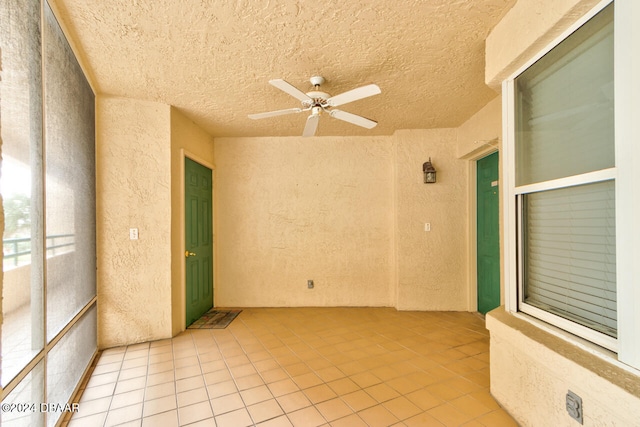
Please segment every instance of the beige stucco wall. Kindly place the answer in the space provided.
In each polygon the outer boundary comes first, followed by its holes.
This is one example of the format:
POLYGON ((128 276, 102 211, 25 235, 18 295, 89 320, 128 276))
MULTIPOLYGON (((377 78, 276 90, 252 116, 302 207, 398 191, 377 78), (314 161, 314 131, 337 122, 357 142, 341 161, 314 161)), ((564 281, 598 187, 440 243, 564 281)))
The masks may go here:
POLYGON ((96 170, 97 192, 97 226, 98 344, 101 348, 152 340, 171 336, 171 222, 170 107, 164 104, 120 98, 98 96, 96 112, 97 130, 96 170), (129 240, 129 228, 139 228, 139 240, 129 240))
POLYGON ((215 140, 216 176, 216 221, 217 251, 215 304, 219 306, 391 306, 403 310, 468 310, 467 205, 467 162, 457 158, 457 129, 399 131, 390 137, 254 138, 220 138, 215 140), (438 172, 438 184, 423 184, 422 165, 430 156, 438 172), (315 289, 307 290, 306 279, 314 279, 315 289), (426 222, 431 223, 431 231, 424 232, 426 222))
POLYGON ((495 150, 498 146, 502 135, 502 101, 500 96, 497 96, 484 107, 471 117, 457 129, 457 156, 460 158, 472 159, 481 156, 487 151, 495 150))
MULTIPOLYGON (((391 306, 403 310, 467 310, 469 289, 467 242, 467 161, 458 158, 457 129, 400 131, 388 137, 250 138, 212 138, 181 112, 163 104, 119 98, 98 97, 98 289, 100 301, 100 347, 108 347, 174 335, 184 327, 184 292, 182 244, 182 154, 191 155, 214 167, 215 279, 215 306, 391 306), (438 184, 422 184, 422 164, 430 155, 438 171, 438 184), (140 240, 128 240, 131 226, 140 228, 140 240), (307 289, 307 279, 314 279, 315 289, 307 289), (430 222, 433 231, 424 232, 424 222, 430 222)), ((485 122, 484 114, 473 123, 485 122)))
MULTIPOLYGON (((457 129, 457 157, 467 160, 468 182, 467 198, 468 202, 468 213, 467 220, 469 232, 467 236, 466 247, 468 259, 469 292, 468 297, 468 310, 473 311, 477 310, 477 234, 476 230, 477 214, 476 191, 477 185, 476 170, 476 161, 486 156, 502 149, 502 98, 498 96, 484 107, 471 117, 457 129)), ((499 177, 498 182, 499 200, 501 205, 503 186, 499 184, 502 180, 502 156, 499 154, 499 177)), ((500 286, 501 302, 504 302, 504 272, 503 265, 501 262, 500 279, 500 286)), ((502 224, 502 209, 499 207, 499 220, 502 224)), ((504 246, 500 245, 501 260, 504 246)), ((499 233, 502 237, 502 227, 499 233)))
POLYGON ((473 310, 470 267, 469 162, 461 153, 476 149, 475 141, 494 140, 500 125, 500 101, 497 97, 458 129, 402 130, 390 136, 368 137, 212 138, 177 109, 166 105, 121 98, 98 97, 98 230, 100 347, 107 347, 176 335, 184 326, 184 281, 182 237, 182 154, 192 155, 214 168, 215 280, 215 306, 389 306, 404 310, 473 310), (438 172, 438 184, 422 184, 422 163, 431 157, 438 172), (130 227, 140 228, 140 241, 129 241, 128 232, 130 227), (315 289, 307 290, 307 279, 314 279, 315 289), (423 231, 426 222, 431 223, 431 232, 423 231))
POLYGON ((184 250, 184 155, 209 167, 214 168, 214 155, 213 138, 190 119, 174 107, 171 107, 171 218, 171 303, 172 311, 171 315, 172 335, 178 334, 185 326, 185 289, 184 250))
POLYGON ((272 138, 215 138, 216 179, 215 186, 216 267, 214 299, 217 306, 388 306, 391 277, 393 197, 392 155, 393 139, 388 137, 321 137, 315 138, 276 137, 272 138), (314 279, 315 289, 307 289, 307 279, 314 279))
POLYGON ((506 312, 500 307, 487 315, 487 325, 491 335, 490 353, 491 361, 491 392, 504 408, 523 426, 563 426, 572 427, 579 424, 568 415, 566 408, 566 395, 569 390, 581 397, 583 405, 584 426, 640 426, 640 417, 637 410, 640 406, 640 382, 634 374, 606 361, 592 352, 574 345, 506 312))
POLYGON ((396 195, 395 230, 397 272, 397 308, 401 310, 467 310, 468 277, 466 244, 467 240, 467 163, 456 156, 457 129, 434 129, 430 130, 403 130, 395 133, 397 147, 394 182, 396 195), (422 164, 430 158, 437 172, 437 184, 423 184, 422 164), (431 231, 425 231, 425 223, 430 223, 431 231))
MULTIPOLYGON (((615 360, 615 356, 601 349, 586 350, 578 346, 574 338, 561 339, 506 312, 500 308, 488 315, 487 325, 491 333, 491 392, 505 409, 523 426, 558 425, 573 426, 577 423, 566 414, 565 395, 569 389, 583 398, 585 425, 618 425, 623 426, 640 425, 637 409, 640 405, 640 378, 635 370, 622 368, 615 360)), ((496 27, 487 40, 486 51, 486 82, 498 88, 502 80, 516 71, 598 2, 594 0, 520 0, 496 27)))

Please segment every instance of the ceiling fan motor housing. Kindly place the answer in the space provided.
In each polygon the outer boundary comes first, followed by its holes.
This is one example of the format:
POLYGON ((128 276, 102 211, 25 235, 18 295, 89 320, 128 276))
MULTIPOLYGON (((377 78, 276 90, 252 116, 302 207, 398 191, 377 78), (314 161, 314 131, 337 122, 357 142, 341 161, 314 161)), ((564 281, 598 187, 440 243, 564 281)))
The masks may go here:
POLYGON ((311 84, 314 86, 315 90, 306 93, 307 96, 311 98, 311 100, 303 101, 302 102, 305 107, 320 107, 324 108, 328 106, 327 103, 327 99, 331 97, 328 93, 324 92, 318 90, 320 85, 322 85, 326 80, 321 76, 312 76, 310 79, 311 84))
POLYGON ((331 97, 328 93, 319 91, 310 91, 305 94, 312 99, 307 101, 303 101, 303 104, 306 104, 306 106, 320 106, 324 108, 328 106, 327 99, 331 97))

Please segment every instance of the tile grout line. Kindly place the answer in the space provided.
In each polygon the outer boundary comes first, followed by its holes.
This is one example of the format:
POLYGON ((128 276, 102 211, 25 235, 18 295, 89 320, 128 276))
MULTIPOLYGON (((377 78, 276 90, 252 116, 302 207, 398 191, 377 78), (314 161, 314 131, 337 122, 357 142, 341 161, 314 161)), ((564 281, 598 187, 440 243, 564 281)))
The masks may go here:
MULTIPOLYGON (((345 327, 337 328, 333 341, 324 339, 338 323, 320 324, 316 327, 292 328, 295 321, 278 315, 272 317, 266 325, 242 321, 242 328, 229 328, 224 335, 218 335, 211 329, 205 337, 189 332, 188 338, 198 369, 198 374, 178 379, 176 361, 189 356, 190 350, 182 354, 179 345, 186 337, 170 339, 173 380, 173 395, 176 405, 176 416, 180 426, 179 381, 197 376, 201 379, 212 418, 228 413, 215 414, 209 387, 203 365, 212 361, 205 354, 216 352, 234 386, 246 413, 254 424, 263 423, 283 417, 293 424, 290 414, 311 407, 321 416, 325 423, 332 423, 354 415, 361 419, 361 415, 367 408, 358 411, 344 399, 347 394, 363 392, 377 403, 372 407, 384 408, 402 423, 414 416, 396 415, 389 402, 402 398, 413 403, 408 396, 414 392, 455 381, 463 382, 451 385, 459 393, 454 399, 445 399, 430 409, 420 409, 419 414, 428 414, 433 408, 444 406, 459 410, 451 403, 466 396, 489 411, 475 415, 468 413, 470 420, 478 420, 492 413, 500 414, 501 407, 489 408, 476 398, 478 392, 489 392, 481 379, 489 376, 488 346, 486 351, 477 351, 469 348, 467 353, 459 349, 473 345, 481 347, 486 336, 469 327, 469 321, 464 321, 457 325, 446 319, 428 327, 412 320, 420 316, 411 315, 411 320, 383 332, 367 333, 365 325, 372 324, 371 319, 354 328, 345 327), (447 372, 446 376, 424 385, 417 390, 403 390, 397 381, 395 386, 390 383, 417 372, 428 375, 436 368, 447 372), (416 346, 419 341, 433 342, 437 331, 445 330, 453 334, 461 329, 466 331, 429 356, 423 355, 416 346), (398 395, 393 397, 386 396, 380 401, 368 392, 371 387, 354 381, 353 377, 367 372, 398 395), (328 421, 330 416, 320 411, 322 404, 336 399, 350 409, 350 413, 328 421), (273 400, 282 414, 270 415, 265 419, 257 418, 249 411, 249 407, 273 400), (279 398, 301 392, 310 404, 287 413, 279 398), (269 393, 269 399, 257 401, 249 405, 242 392, 263 386, 269 393), (298 364, 320 382, 306 387, 293 379, 305 374, 296 375, 291 367, 298 364), (269 386, 286 379, 296 387, 277 396, 269 386), (320 386, 327 388, 334 396, 321 398, 310 396, 308 390, 320 386), (357 388, 351 391, 340 391, 336 382, 344 379, 350 380, 357 388), (284 378, 270 380, 266 373, 276 369, 282 370, 284 378), (250 379, 243 384, 242 379, 255 375, 261 382, 260 386, 248 386, 250 379), (395 367, 410 371, 384 374, 383 366, 395 367), (364 361, 369 365, 360 370, 349 369, 348 364, 356 364, 364 361), (432 369, 416 363, 421 357, 433 365, 432 369), (232 359, 241 355, 246 358, 246 363, 234 364, 232 359), (342 376, 334 377, 323 370, 334 368, 342 376), (271 370, 259 363, 267 360, 275 364, 271 370), (253 373, 243 373, 242 366, 250 367, 253 373), (269 357, 251 357, 262 351, 269 357), (392 339, 394 330, 400 332, 397 339, 392 339), (327 352, 331 346, 338 347, 335 352, 327 352), (280 329, 286 332, 277 337, 280 329), (205 344, 209 339, 213 345, 205 344), (469 377, 475 373, 475 380, 469 377)), ((151 344, 147 342, 142 407, 140 422, 144 422, 144 412, 148 390, 152 363, 151 344)), ((123 369, 127 359, 128 351, 134 351, 127 346, 124 350, 113 391, 110 400, 104 424, 114 403, 115 393, 125 371, 138 367, 123 369)), ((316 314, 310 322, 315 322, 320 316, 316 314)), ((349 315, 346 320, 351 322, 355 316, 349 315)), ((215 368, 211 373, 221 371, 215 368)))

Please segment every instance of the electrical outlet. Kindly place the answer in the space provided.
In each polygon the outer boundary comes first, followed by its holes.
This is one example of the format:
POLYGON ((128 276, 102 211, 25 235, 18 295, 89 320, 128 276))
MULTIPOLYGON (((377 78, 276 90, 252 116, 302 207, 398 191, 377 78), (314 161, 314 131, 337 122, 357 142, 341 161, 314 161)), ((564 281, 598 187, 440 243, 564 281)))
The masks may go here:
POLYGON ((308 280, 307 281, 307 285, 308 289, 313 289, 314 287, 314 281, 310 279, 308 280))
POLYGON ((566 396, 566 408, 569 415, 581 424, 583 424, 583 410, 582 401, 580 397, 574 393, 569 390, 566 396))
POLYGON ((138 240, 139 236, 138 232, 138 228, 130 228, 130 240, 138 240))

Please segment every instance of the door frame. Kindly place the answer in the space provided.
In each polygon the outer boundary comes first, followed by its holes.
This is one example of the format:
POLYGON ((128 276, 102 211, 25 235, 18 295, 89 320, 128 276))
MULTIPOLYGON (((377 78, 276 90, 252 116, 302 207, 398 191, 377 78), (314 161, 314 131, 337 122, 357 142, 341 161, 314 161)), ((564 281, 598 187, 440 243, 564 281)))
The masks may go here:
MULTIPOLYGON (((469 270, 469 282, 467 306, 469 312, 477 312, 478 307, 477 300, 478 293, 477 270, 477 165, 477 161, 496 152, 501 153, 499 137, 489 141, 482 141, 483 145, 475 149, 470 153, 464 157, 468 162, 468 202, 469 208, 468 223, 469 235, 468 248, 469 270)), ((501 305, 504 304, 503 269, 502 256, 502 245, 500 245, 500 252, 501 256, 500 267, 500 297, 501 305)), ((499 153, 499 182, 502 182, 502 169, 500 166, 502 162, 502 157, 499 153)), ((499 206, 499 223, 502 224, 502 212, 499 206)), ((498 185, 500 203, 501 202, 502 186, 498 185)), ((498 231, 502 233, 501 226, 498 231)))
MULTIPOLYGON (((216 264, 215 214, 215 169, 214 165, 195 154, 184 149, 180 149, 180 206, 179 213, 180 229, 179 233, 180 259, 180 295, 178 299, 179 303, 178 309, 181 321, 181 331, 186 330, 186 261, 184 254, 186 250, 185 237, 185 227, 186 223, 185 212, 185 159, 187 158, 211 170, 212 174, 212 180, 211 193, 212 200, 212 221, 213 243, 212 251, 213 279, 214 286, 215 286, 216 264)), ((215 291, 214 289, 213 302, 215 308, 215 291)))

